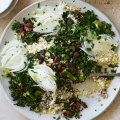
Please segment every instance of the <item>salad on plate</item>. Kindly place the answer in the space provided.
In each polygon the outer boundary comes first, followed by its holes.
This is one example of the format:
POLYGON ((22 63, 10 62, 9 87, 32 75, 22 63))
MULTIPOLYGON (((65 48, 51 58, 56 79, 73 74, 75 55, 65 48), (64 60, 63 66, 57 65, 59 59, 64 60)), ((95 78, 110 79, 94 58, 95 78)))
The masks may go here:
POLYGON ((6 41, 3 49, 0 54, 1 59, 1 63, 2 75, 9 78, 9 89, 14 101, 16 101, 16 105, 23 107, 28 106, 33 111, 39 113, 46 113, 57 114, 61 112, 59 118, 53 118, 56 119, 60 119, 61 116, 67 119, 74 118, 79 119, 81 115, 81 111, 89 107, 81 98, 81 96, 89 97, 90 95, 95 93, 101 96, 105 99, 108 97, 107 91, 114 77, 90 77, 90 74, 95 73, 115 73, 118 66, 119 58, 117 52, 118 45, 118 41, 115 37, 115 34, 112 30, 112 25, 103 21, 99 20, 98 16, 93 11, 87 10, 86 12, 82 12, 81 9, 75 6, 72 6, 63 1, 55 7, 51 6, 42 6, 41 7, 39 3, 37 8, 31 13, 29 13, 29 18, 23 18, 23 22, 15 21, 11 29, 15 32, 15 36, 13 36, 13 40, 9 42, 6 41), (89 89, 84 86, 89 82, 93 85, 88 87, 91 89, 89 89))

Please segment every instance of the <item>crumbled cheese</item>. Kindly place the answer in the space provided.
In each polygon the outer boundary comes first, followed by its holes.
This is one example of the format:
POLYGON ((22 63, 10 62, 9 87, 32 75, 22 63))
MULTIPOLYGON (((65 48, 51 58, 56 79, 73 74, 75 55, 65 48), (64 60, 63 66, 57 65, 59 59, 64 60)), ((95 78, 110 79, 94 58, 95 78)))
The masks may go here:
POLYGON ((97 61, 100 65, 104 66, 108 66, 110 64, 114 64, 112 65, 118 64, 119 58, 116 52, 115 52, 111 50, 110 50, 106 52, 104 51, 100 51, 95 54, 95 61, 97 61))
POLYGON ((27 45, 26 48, 29 53, 33 53, 34 54, 44 49, 48 49, 52 46, 54 46, 53 39, 50 43, 46 43, 48 42, 43 38, 41 37, 38 43, 34 43, 31 45, 27 45))
POLYGON ((74 85, 73 87, 76 95, 89 97, 91 94, 97 93, 99 95, 102 93, 100 92, 106 89, 110 86, 111 81, 108 81, 102 78, 96 77, 92 77, 94 78, 87 78, 85 82, 83 83, 81 84, 83 85, 79 84, 79 83, 74 85), (92 87, 89 87, 90 86, 92 87))
POLYGON ((48 61, 49 63, 53 63, 53 59, 49 58, 48 61))
POLYGON ((64 13, 66 11, 71 11, 80 10, 78 11, 82 10, 80 8, 76 6, 72 6, 63 1, 61 1, 58 7, 63 9, 64 13))
POLYGON ((50 53, 48 52, 47 51, 45 55, 47 56, 50 56, 50 53))

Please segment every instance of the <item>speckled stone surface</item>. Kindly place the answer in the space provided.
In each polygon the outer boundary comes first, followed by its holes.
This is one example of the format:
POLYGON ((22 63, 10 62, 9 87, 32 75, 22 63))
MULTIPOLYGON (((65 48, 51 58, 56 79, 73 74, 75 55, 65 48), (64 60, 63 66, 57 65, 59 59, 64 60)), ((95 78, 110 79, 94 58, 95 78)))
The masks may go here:
MULTIPOLYGON (((93 5, 99 9, 109 17, 109 19, 114 23, 120 34, 120 0, 83 0, 93 5)), ((10 104, 5 97, 3 89, 2 89, 0 85, 0 120, 29 120, 26 118, 14 109, 10 104)), ((120 92, 114 101, 106 111, 95 119, 93 120, 120 120, 120 92)), ((10 20, 21 10, 25 7, 34 2, 39 1, 37 0, 19 0, 16 6, 9 15, 5 17, 0 19, 0 37, 4 29, 10 20)))

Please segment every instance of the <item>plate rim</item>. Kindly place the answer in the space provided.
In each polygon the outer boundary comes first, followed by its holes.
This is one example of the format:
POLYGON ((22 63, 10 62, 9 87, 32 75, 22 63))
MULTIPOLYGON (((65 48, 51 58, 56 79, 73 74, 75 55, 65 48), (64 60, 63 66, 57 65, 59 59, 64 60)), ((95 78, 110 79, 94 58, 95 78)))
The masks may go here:
MULTIPOLYGON (((2 40, 4 37, 10 25, 11 24, 12 24, 17 17, 19 17, 20 14, 29 8, 35 5, 36 4, 40 3, 41 2, 46 2, 50 0, 39 0, 37 1, 32 3, 21 10, 12 18, 3 31, 1 36, 0 39, 0 45, 2 41, 2 40)), ((89 3, 88 3, 84 1, 80 0, 78 1, 88 5, 89 6, 95 9, 110 21, 110 25, 111 23, 112 25, 115 29, 117 33, 119 39, 120 39, 120 35, 117 28, 116 27, 107 15, 97 8, 89 3)), ((15 110, 27 118, 29 117, 26 116, 16 108, 14 104, 12 103, 4 89, 2 84, 0 80, 0 86, 3 90, 3 92, 5 96, 5 97, 10 104, 12 105, 15 110)), ((119 88, 116 93, 113 99, 114 100, 110 100, 112 101, 107 105, 105 109, 98 114, 97 114, 91 119, 94 119, 101 115, 106 109, 109 109, 107 108, 111 106, 111 105, 115 100, 117 96, 120 91, 120 85, 119 88)), ((119 46, 120 48, 120 45, 119 46)))

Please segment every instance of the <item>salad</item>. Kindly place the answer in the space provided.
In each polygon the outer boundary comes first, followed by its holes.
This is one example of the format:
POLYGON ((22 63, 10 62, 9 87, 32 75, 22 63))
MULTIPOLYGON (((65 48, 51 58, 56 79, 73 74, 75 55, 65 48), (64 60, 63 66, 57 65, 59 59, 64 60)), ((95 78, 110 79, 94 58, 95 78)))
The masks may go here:
POLYGON ((118 45, 118 41, 115 37, 115 34, 112 30, 112 25, 104 21, 100 21, 97 15, 93 11, 87 10, 86 12, 82 12, 81 9, 75 6, 72 6, 62 1, 60 4, 55 7, 49 6, 42 6, 41 7, 39 3, 37 8, 31 13, 29 13, 29 18, 23 18, 23 22, 15 21, 11 28, 16 34, 10 42, 6 41, 3 49, 0 54, 1 60, 1 68, 3 73, 3 77, 9 77, 9 88, 14 101, 16 101, 16 105, 23 107, 29 106, 31 110, 38 113, 42 112, 47 114, 48 113, 57 114, 61 112, 59 118, 53 118, 58 120, 61 117, 65 117, 67 120, 74 117, 79 120, 81 114, 80 113, 83 109, 87 109, 87 104, 79 96, 88 96, 91 94, 96 93, 104 98, 108 98, 107 89, 114 77, 90 77, 90 74, 95 73, 115 73, 118 66, 119 58, 117 52, 118 45), (86 85, 88 81, 92 81, 97 86, 91 91, 79 90, 77 86, 82 86, 86 81, 86 85))

